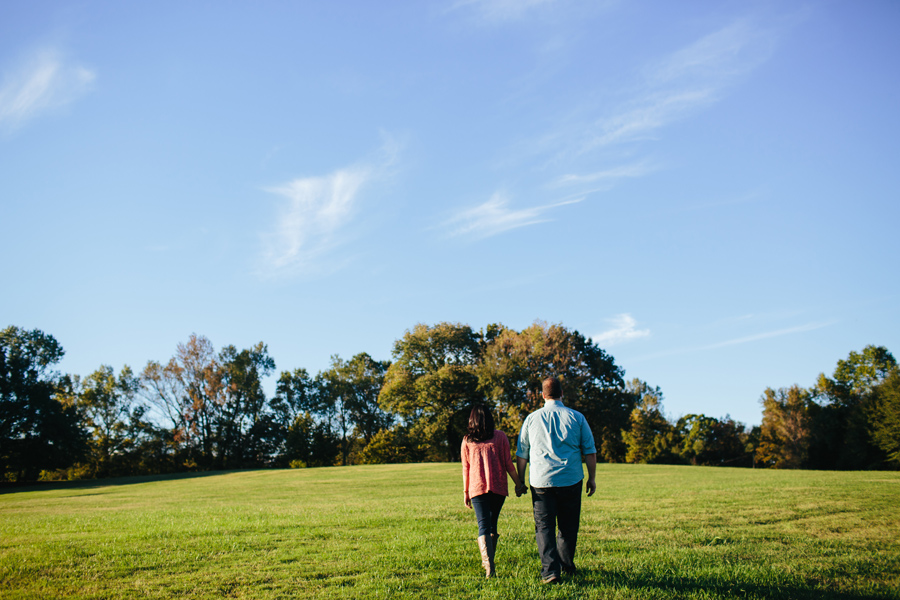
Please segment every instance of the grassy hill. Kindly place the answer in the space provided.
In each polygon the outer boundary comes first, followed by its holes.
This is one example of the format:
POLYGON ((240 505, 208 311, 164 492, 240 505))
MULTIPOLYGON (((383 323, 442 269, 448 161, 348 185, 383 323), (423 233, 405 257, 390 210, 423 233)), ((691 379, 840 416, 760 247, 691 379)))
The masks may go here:
POLYGON ((810 598, 900 598, 900 473, 779 471, 644 465, 598 465, 598 493, 584 502, 577 560, 581 572, 558 587, 541 586, 529 498, 508 498, 501 517, 497 580, 484 581, 476 544, 475 515, 463 505, 459 464, 423 464, 219 473, 163 478, 137 478, 3 490, 0 494, 0 598, 516 598, 810 598))

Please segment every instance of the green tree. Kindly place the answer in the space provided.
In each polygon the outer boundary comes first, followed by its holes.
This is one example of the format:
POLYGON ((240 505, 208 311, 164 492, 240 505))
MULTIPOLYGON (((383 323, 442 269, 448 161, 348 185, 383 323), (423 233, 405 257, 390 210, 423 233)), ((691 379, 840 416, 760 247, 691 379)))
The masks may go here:
POLYGON ((428 449, 407 426, 396 425, 389 429, 383 429, 376 434, 360 453, 359 460, 360 464, 389 464, 422 462, 428 454, 428 449))
POLYGON ((192 334, 187 343, 177 345, 176 355, 165 365, 150 360, 141 375, 147 400, 171 424, 174 442, 178 445, 184 468, 209 469, 216 463, 217 423, 219 409, 225 403, 223 372, 212 343, 205 337, 192 334))
POLYGON ((677 427, 681 433, 680 455, 687 461, 694 465, 717 466, 752 466, 751 450, 746 447, 750 437, 743 424, 736 422, 727 415, 722 420, 704 415, 689 414, 678 420, 677 427))
POLYGON ((546 377, 558 376, 563 386, 563 394, 566 405, 583 413, 592 429, 600 458, 612 462, 622 462, 626 456, 626 446, 621 432, 628 429, 630 416, 638 401, 637 397, 627 391, 623 380, 624 372, 604 350, 578 332, 561 326, 537 322, 520 332, 497 326, 490 332, 490 341, 485 342, 482 362, 478 368, 479 388, 497 408, 501 425, 508 434, 517 436, 525 417, 542 405, 541 384, 546 377))
POLYGON ((306 369, 298 368, 292 371, 285 371, 281 373, 276 385, 276 393, 270 404, 275 430, 273 437, 278 443, 274 465, 284 467, 294 465, 314 466, 331 465, 340 454, 340 438, 332 432, 329 403, 320 397, 318 386, 306 369))
POLYGON ((376 361, 368 353, 359 353, 343 364, 340 372, 342 377, 348 383, 348 393, 343 397, 354 426, 354 434, 368 444, 379 431, 389 427, 392 423, 392 416, 381 409, 378 403, 378 398, 384 383, 385 374, 390 365, 389 361, 376 361))
POLYGON ((873 437, 875 442, 885 455, 887 464, 896 469, 900 467, 900 369, 895 368, 890 373, 879 385, 874 388, 876 409, 874 413, 875 417, 873 421, 873 437))
POLYGON ((632 410, 629 420, 629 428, 622 431, 622 437, 627 449, 625 458, 626 462, 635 463, 677 462, 675 453, 672 451, 677 448, 678 440, 675 427, 666 419, 662 411, 663 394, 658 387, 652 388, 646 383, 638 379, 632 379, 626 386, 629 393, 638 398, 638 405, 632 410))
POLYGON ((80 424, 80 419, 74 402, 60 402, 62 378, 50 369, 64 356, 64 350, 54 337, 36 329, 29 331, 11 325, 0 332, 0 478, 20 481, 37 479, 40 471, 67 467, 81 456, 85 447, 86 435, 80 424))
POLYGON ((341 434, 342 464, 349 464, 351 455, 370 442, 379 431, 390 426, 392 420, 391 415, 382 410, 378 403, 378 399, 389 363, 375 360, 366 353, 359 353, 347 362, 336 355, 332 357, 330 368, 316 377, 317 392, 320 404, 327 407, 337 430, 341 434))
POLYGON ((303 413, 296 417, 287 431, 283 453, 280 458, 289 466, 300 467, 332 466, 341 454, 340 439, 332 430, 329 423, 325 421, 318 421, 310 413, 303 413))
POLYGON ((144 410, 134 402, 141 385, 140 380, 126 364, 117 378, 112 367, 104 365, 86 377, 82 383, 78 404, 84 415, 91 434, 89 462, 89 475, 95 477, 104 477, 129 474, 128 455, 133 449, 136 442, 137 432, 135 420, 140 420, 144 410))
POLYGON ((331 360, 331 367, 325 371, 319 373, 315 378, 316 393, 320 405, 333 425, 339 437, 341 464, 345 465, 349 464, 349 457, 353 441, 351 435, 353 425, 348 399, 352 394, 349 383, 344 377, 345 363, 338 355, 332 355, 331 360))
POLYGON ((272 438, 276 435, 275 418, 270 412, 262 381, 274 371, 275 363, 268 353, 267 346, 261 342, 250 348, 239 351, 231 344, 220 351, 218 361, 221 366, 221 381, 224 387, 224 400, 218 408, 216 420, 216 435, 218 443, 217 466, 227 468, 237 468, 266 466, 277 451, 277 446, 272 438))
POLYGON ((459 447, 465 433, 469 406, 484 399, 479 389, 476 371, 482 352, 482 337, 467 325, 440 323, 433 326, 417 325, 396 342, 393 351, 394 361, 385 373, 385 382, 378 400, 381 407, 402 417, 412 426, 412 431, 430 446, 434 453, 433 457, 459 461, 459 447))
POLYGON ((864 348, 862 352, 850 352, 846 360, 839 360, 833 375, 833 379, 828 381, 825 387, 832 401, 836 403, 854 403, 854 396, 858 397, 868 394, 878 385, 885 380, 892 370, 898 366, 896 360, 886 347, 870 345, 864 348))
POLYGON ((831 379, 822 373, 813 391, 819 403, 814 412, 814 440, 810 450, 811 466, 820 468, 853 469, 873 468, 882 465, 886 457, 874 440, 873 428, 877 423, 878 415, 873 391, 898 364, 892 354, 884 347, 869 345, 860 352, 851 352, 846 360, 839 360, 831 379))
POLYGON ((756 452, 757 463, 763 466, 778 468, 801 468, 807 465, 809 448, 811 437, 811 422, 810 413, 813 402, 809 391, 795 385, 788 388, 775 389, 767 388, 761 400, 763 407, 763 416, 760 433, 760 442, 756 452))
POLYGON ((289 427, 296 417, 305 413, 317 414, 321 411, 314 383, 307 370, 303 368, 299 368, 292 371, 285 371, 281 373, 276 384, 276 392, 271 404, 272 409, 278 421, 289 427))

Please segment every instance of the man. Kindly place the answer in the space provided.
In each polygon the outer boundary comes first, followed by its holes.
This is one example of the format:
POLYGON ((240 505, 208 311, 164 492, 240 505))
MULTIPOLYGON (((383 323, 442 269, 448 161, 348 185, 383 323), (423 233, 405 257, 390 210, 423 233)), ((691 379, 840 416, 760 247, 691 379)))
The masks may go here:
POLYGON ((596 450, 592 433, 583 415, 563 405, 561 384, 555 376, 544 380, 542 394, 544 406, 526 417, 517 444, 517 470, 521 484, 516 494, 524 493, 524 473, 530 461, 529 482, 531 486, 537 545, 541 561, 541 578, 544 583, 560 583, 562 573, 575 574, 574 558, 580 517, 582 483, 584 478, 582 467, 582 456, 587 467, 588 478, 586 486, 587 496, 595 493, 596 450))

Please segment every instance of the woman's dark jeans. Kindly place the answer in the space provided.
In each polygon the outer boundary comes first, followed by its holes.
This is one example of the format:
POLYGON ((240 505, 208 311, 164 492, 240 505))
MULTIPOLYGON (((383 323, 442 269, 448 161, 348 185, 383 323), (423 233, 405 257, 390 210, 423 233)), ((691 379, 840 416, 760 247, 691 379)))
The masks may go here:
POLYGON ((480 536, 496 535, 499 514, 505 501, 505 496, 499 495, 489 491, 488 493, 473 497, 470 500, 476 516, 480 536))
POLYGON ((554 576, 559 577, 561 572, 574 573, 576 569, 574 560, 580 516, 582 481, 572 486, 543 488, 531 487, 537 545, 542 566, 541 577, 545 579, 554 576))

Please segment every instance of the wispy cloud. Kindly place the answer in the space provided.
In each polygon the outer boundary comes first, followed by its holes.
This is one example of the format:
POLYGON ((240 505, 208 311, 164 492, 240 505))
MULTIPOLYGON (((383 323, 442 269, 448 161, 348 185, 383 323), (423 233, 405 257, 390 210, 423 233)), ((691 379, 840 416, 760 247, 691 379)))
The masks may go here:
POLYGON ((485 238, 518 228, 552 220, 546 214, 550 209, 579 202, 584 198, 569 199, 551 204, 535 207, 520 209, 514 209, 509 206, 509 199, 504 192, 496 192, 483 204, 470 208, 464 209, 443 223, 444 227, 450 229, 450 236, 463 236, 477 238, 485 238))
POLYGON ((281 197, 282 201, 278 208, 274 226, 262 235, 263 244, 259 274, 265 277, 286 277, 318 271, 336 266, 338 260, 331 254, 347 243, 353 236, 350 230, 361 208, 361 200, 366 189, 376 182, 388 178, 396 167, 404 143, 382 130, 383 144, 373 157, 354 165, 338 169, 329 175, 298 178, 285 183, 264 188, 268 192, 281 197))
MULTIPOLYGON (((624 180, 644 177, 660 169, 659 162, 640 156, 644 142, 658 139, 666 127, 718 102, 733 85, 769 58, 774 50, 778 32, 759 25, 751 19, 739 19, 721 27, 646 65, 621 95, 624 100, 613 105, 587 105, 572 108, 559 126, 509 150, 511 159, 499 162, 502 168, 521 167, 522 162, 537 163, 531 171, 545 179, 531 188, 531 193, 567 187, 571 197, 583 200, 593 193, 608 191, 624 180)), ((547 221, 549 209, 557 206, 539 198, 530 203, 540 205, 533 208, 514 207, 508 195, 497 192, 484 204, 463 210, 444 223, 453 236, 465 235, 480 238, 547 221)), ((475 9, 483 13, 510 18, 545 3, 496 0, 460 0, 453 7, 475 9)), ((598 93, 588 97, 609 97, 598 93)))
POLYGON ((733 339, 696 348, 696 350, 710 350, 753 342, 761 340, 799 333, 816 330, 834 324, 834 321, 816 322, 793 327, 770 331, 733 339))
POLYGON ((675 52, 648 69, 648 76, 652 84, 663 84, 669 82, 683 83, 693 81, 709 81, 720 82, 734 76, 740 76, 769 58, 773 52, 775 39, 772 31, 759 27, 750 18, 741 18, 724 27, 701 38, 695 42, 675 52))
POLYGON ((654 139, 660 129, 720 100, 727 88, 767 60, 773 54, 776 36, 774 32, 758 26, 748 19, 741 19, 703 37, 644 68, 642 78, 630 100, 615 111, 594 121, 578 152, 585 153, 597 148, 622 143, 654 139))
POLYGON ((596 148, 616 144, 657 139, 658 130, 687 114, 702 106, 711 104, 716 98, 716 91, 710 87, 703 89, 673 90, 650 93, 632 102, 638 106, 598 120, 589 128, 590 132, 576 153, 583 154, 596 148))
POLYGON ((75 100, 88 91, 96 78, 96 74, 93 70, 71 63, 56 50, 44 49, 34 54, 17 66, 5 77, 0 85, 0 127, 11 129, 20 126, 46 112, 63 106, 75 100))
POLYGON ((594 337, 593 341, 601 346, 611 346, 636 339, 646 337, 650 335, 650 329, 637 329, 637 322, 630 314, 624 313, 610 319, 612 328, 594 337))
POLYGON ((633 362, 687 354, 718 349, 732 346, 736 346, 759 341, 769 339, 813 331, 833 325, 838 321, 831 320, 822 322, 813 322, 791 327, 768 331, 704 345, 676 348, 669 350, 631 358, 633 362))
POLYGON ((641 177, 654 170, 645 163, 628 165, 607 169, 585 174, 565 174, 559 177, 553 184, 553 186, 562 186, 587 183, 594 184, 605 181, 611 184, 620 179, 641 177))
POLYGON ((349 222, 356 212, 359 193, 373 176, 372 168, 364 166, 358 166, 338 170, 327 176, 299 178, 281 185, 267 188, 266 191, 282 196, 286 201, 280 208, 275 229, 264 236, 263 269, 268 275, 291 274, 308 269, 319 259, 342 242, 339 233, 349 222))
POLYGON ((556 0, 458 0, 450 6, 449 10, 470 9, 475 11, 484 21, 491 22, 507 21, 521 18, 528 12, 538 7, 549 5, 558 1, 556 0))

